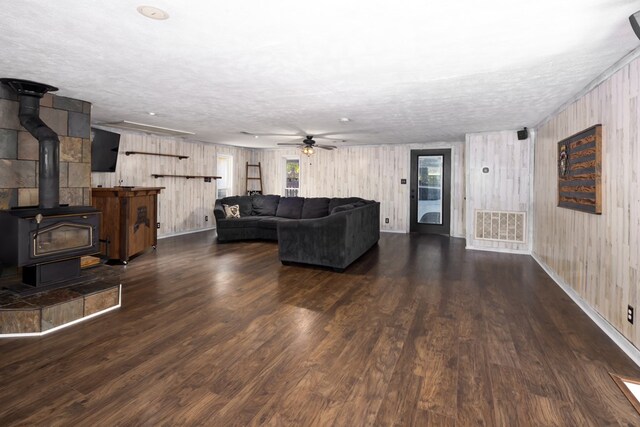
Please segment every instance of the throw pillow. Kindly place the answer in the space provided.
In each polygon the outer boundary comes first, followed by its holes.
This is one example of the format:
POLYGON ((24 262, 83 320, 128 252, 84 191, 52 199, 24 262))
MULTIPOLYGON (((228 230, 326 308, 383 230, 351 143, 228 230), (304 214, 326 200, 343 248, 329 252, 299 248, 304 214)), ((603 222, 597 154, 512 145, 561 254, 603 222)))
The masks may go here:
POLYGON ((225 213, 225 218, 240 218, 240 209, 239 205, 229 205, 223 204, 223 206, 225 213))
POLYGON ((240 211, 240 215, 243 217, 252 215, 252 201, 250 196, 229 196, 221 199, 221 203, 231 206, 235 205, 239 205, 240 211))

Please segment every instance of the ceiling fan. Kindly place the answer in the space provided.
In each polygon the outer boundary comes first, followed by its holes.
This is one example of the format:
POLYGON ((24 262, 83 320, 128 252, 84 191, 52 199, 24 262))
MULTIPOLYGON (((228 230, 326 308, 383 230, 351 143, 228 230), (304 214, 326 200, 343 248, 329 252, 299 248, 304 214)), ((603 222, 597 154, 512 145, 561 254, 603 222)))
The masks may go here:
POLYGON ((277 145, 284 146, 296 146, 300 147, 302 152, 308 156, 314 153, 316 147, 327 150, 332 150, 337 148, 337 146, 329 145, 317 144, 314 138, 320 139, 324 139, 332 141, 336 141, 347 142, 343 139, 339 139, 329 138, 324 135, 331 135, 331 133, 327 133, 319 135, 291 134, 259 134, 242 131, 241 134, 250 135, 255 137, 264 136, 279 136, 303 138, 302 142, 277 143, 277 145))
MULTIPOLYGON (((314 148, 319 148, 327 150, 332 150, 338 148, 333 145, 325 145, 317 144, 315 140, 313 135, 307 135, 304 140, 300 143, 293 142, 291 143, 279 143, 276 145, 285 146, 297 146, 301 148, 302 152, 308 156, 314 153, 314 148)), ((329 139, 328 137, 324 139, 329 139)))

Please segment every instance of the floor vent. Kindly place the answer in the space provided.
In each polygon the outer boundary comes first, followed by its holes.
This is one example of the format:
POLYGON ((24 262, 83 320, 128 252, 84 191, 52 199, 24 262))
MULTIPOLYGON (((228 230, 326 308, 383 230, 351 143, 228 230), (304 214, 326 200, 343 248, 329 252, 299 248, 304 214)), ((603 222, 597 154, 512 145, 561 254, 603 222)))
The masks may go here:
POLYGON ((484 210, 476 210, 475 233, 475 238, 482 240, 489 240, 524 243, 526 239, 526 212, 520 212, 490 211, 484 210))

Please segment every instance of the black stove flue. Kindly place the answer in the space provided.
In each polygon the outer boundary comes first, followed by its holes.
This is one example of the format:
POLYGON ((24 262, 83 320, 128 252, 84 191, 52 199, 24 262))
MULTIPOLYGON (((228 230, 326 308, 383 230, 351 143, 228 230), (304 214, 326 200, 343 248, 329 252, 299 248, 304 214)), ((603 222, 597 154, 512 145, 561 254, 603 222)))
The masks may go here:
POLYGON ((99 253, 98 241, 100 217, 101 213, 91 206, 59 206, 59 137, 39 116, 40 100, 45 93, 58 90, 53 86, 21 79, 0 78, 0 83, 6 84, 19 94, 19 117, 21 125, 37 139, 39 144, 39 207, 21 207, 0 211, 0 264, 22 267, 23 282, 30 285, 49 288, 63 285, 80 276, 80 256, 99 253))
POLYGON ((58 90, 56 87, 26 80, 6 78, 1 78, 0 82, 6 84, 17 92, 19 97, 19 117, 21 125, 33 135, 39 141, 39 207, 45 209, 59 207, 59 139, 57 134, 41 120, 39 115, 40 101, 44 94, 58 90))

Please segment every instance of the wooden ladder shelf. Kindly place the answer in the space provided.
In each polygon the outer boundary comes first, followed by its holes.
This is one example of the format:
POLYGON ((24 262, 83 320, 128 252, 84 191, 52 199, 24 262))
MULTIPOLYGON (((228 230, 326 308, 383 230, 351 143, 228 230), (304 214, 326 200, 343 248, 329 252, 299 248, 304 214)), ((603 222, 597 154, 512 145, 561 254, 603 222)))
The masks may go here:
POLYGON ((255 194, 262 194, 263 190, 263 186, 261 170, 261 163, 255 164, 249 164, 249 162, 246 162, 246 195, 255 194), (249 181, 257 181, 259 188, 257 189, 253 185, 251 189, 249 187, 249 181), (257 177, 254 173, 251 177, 249 172, 253 168, 254 172, 257 167, 257 177))

